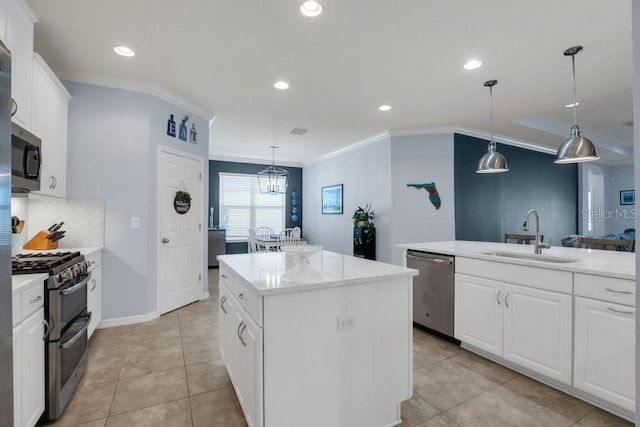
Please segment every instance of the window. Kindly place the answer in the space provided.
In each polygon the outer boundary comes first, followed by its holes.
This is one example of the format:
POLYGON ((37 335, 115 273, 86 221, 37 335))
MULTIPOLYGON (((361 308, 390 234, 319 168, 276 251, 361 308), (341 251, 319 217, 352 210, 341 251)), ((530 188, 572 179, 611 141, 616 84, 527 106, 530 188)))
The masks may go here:
POLYGON ((248 230, 264 226, 271 227, 274 232, 278 232, 285 228, 285 195, 260 194, 257 175, 225 173, 219 173, 220 183, 219 193, 220 219, 220 226, 226 228, 227 241, 242 241, 248 239, 248 230))

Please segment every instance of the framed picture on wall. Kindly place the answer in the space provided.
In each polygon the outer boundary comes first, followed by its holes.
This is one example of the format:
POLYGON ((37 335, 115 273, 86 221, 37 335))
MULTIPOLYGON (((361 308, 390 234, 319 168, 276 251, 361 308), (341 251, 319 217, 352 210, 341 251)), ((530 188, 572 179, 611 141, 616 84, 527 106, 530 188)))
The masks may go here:
POLYGON ((624 191, 620 191, 620 205, 634 205, 635 203, 635 190, 622 190, 624 191))
POLYGON ((322 214, 343 214, 343 184, 337 185, 322 187, 322 214))

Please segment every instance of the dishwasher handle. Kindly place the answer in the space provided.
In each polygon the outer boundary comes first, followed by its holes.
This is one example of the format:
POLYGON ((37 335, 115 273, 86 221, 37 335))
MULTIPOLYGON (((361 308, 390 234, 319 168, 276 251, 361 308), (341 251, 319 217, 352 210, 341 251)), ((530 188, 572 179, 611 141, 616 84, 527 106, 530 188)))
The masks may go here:
POLYGON ((408 259, 412 259, 430 262, 440 264, 446 264, 450 265, 454 262, 450 259, 432 258, 420 256, 416 256, 411 254, 407 254, 406 257, 408 259))

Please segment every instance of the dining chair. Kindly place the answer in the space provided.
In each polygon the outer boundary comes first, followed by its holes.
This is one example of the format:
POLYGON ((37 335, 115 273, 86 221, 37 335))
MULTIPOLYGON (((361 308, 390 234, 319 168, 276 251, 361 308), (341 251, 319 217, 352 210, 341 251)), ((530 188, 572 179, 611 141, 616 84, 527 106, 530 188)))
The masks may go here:
POLYGON ((634 252, 635 248, 635 240, 608 239, 602 238, 580 237, 578 240, 578 247, 585 248, 597 249, 602 250, 611 250, 616 251, 620 247, 623 251, 630 252, 634 252))
POLYGON ((248 242, 248 252, 251 253, 262 252, 262 251, 258 242, 257 237, 255 230, 251 229, 249 229, 248 242))
MULTIPOLYGON (((504 243, 509 243, 514 240, 516 244, 530 244, 535 241, 536 235, 520 234, 504 233, 504 243)), ((544 237, 542 234, 540 237, 542 242, 544 241, 544 237)))
POLYGON ((281 231, 278 236, 278 248, 279 250, 284 246, 298 245, 300 241, 300 230, 299 226, 294 228, 286 228, 281 231))

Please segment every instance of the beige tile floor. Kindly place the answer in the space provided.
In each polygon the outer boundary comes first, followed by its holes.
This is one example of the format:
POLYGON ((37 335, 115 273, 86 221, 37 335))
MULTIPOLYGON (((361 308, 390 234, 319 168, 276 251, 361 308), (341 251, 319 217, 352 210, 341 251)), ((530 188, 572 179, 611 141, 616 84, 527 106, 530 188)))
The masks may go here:
MULTIPOLYGON (((218 269, 209 270, 210 298, 169 313, 154 321, 143 324, 98 330, 90 340, 88 369, 62 417, 53 425, 98 427, 133 426, 175 427, 184 426, 218 426, 223 427, 246 426, 241 410, 222 363, 218 349, 217 297, 218 269)), ((606 427, 628 426, 632 424, 567 395, 468 352, 451 343, 414 328, 414 397, 402 405, 403 427, 458 426, 559 426, 606 427)))

